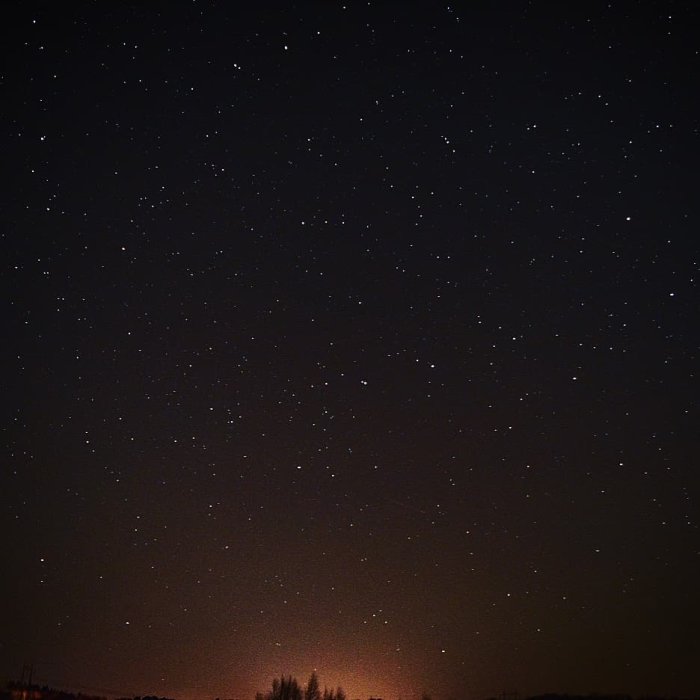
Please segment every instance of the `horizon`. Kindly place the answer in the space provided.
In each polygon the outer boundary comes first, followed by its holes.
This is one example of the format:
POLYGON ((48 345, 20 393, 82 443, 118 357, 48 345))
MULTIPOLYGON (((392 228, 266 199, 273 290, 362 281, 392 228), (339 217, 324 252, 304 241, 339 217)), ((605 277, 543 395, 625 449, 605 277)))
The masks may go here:
MULTIPOLYGON (((10 693, 14 690, 23 691, 36 690, 69 695, 75 697, 92 698, 104 700, 131 700, 151 698, 158 700, 246 700, 246 696, 200 694, 190 695, 184 694, 160 695, 151 693, 133 694, 97 687, 89 687, 78 684, 56 685, 33 680, 21 681, 10 679, 3 683, 0 694, 10 693)), ((602 700, 610 699, 649 700, 696 700, 699 696, 660 696, 646 693, 636 696, 630 693, 618 692, 612 693, 597 691, 591 691, 584 693, 576 693, 552 691, 539 692, 534 694, 524 694, 515 690, 507 691, 503 690, 477 699, 466 696, 468 700, 532 700, 536 698, 598 698, 602 700)), ((349 700, 406 700, 410 698, 420 698, 432 700, 454 700, 450 697, 442 698, 424 690, 407 695, 389 696, 384 697, 376 695, 360 696, 347 695, 349 700)), ((257 691, 253 697, 247 700, 257 700, 258 695, 265 695, 268 691, 257 691)), ((296 676, 284 673, 279 676, 297 680, 296 676)), ((303 692, 307 684, 299 684, 303 692)), ((343 686, 335 686, 332 690, 343 688, 343 686)))

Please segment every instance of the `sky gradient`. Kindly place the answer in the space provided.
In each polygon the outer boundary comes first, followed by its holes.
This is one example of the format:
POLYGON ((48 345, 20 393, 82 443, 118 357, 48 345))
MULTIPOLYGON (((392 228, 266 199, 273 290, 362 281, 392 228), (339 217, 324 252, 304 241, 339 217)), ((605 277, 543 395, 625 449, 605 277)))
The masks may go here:
POLYGON ((0 674, 17 679, 24 664, 34 664, 36 677, 59 687, 189 699, 251 698, 281 672, 345 687, 350 697, 480 699, 504 691, 698 695, 700 561, 698 443, 698 45, 692 3, 475 3, 470 9, 432 3, 85 3, 11 3, 3 25, 0 109, 4 176, 0 250, 4 337, 2 349, 2 575, 0 674))

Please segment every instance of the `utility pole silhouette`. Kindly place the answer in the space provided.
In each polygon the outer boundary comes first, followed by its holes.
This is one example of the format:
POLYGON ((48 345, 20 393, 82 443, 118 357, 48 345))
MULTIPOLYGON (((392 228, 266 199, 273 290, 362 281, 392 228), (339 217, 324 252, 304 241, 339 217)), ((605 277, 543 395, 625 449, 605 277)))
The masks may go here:
POLYGON ((34 669, 33 664, 23 664, 20 682, 20 700, 29 700, 31 693, 31 688, 33 681, 33 673, 34 669))

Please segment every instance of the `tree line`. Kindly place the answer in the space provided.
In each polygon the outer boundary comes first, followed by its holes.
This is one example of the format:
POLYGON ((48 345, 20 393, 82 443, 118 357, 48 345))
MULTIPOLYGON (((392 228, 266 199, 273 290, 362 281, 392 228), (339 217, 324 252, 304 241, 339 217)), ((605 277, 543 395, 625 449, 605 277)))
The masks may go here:
POLYGON ((272 683, 272 689, 266 693, 257 692, 255 700, 348 700, 345 691, 339 686, 334 689, 325 687, 321 692, 318 675, 313 671, 305 687, 302 687, 294 677, 282 675, 279 679, 275 678, 272 683))

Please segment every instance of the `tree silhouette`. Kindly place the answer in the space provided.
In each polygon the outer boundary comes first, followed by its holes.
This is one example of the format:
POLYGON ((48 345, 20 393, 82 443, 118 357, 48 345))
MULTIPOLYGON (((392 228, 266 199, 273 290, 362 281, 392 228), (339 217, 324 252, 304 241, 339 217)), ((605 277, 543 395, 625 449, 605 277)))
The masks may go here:
POLYGON ((290 675, 286 677, 283 675, 279 678, 272 679, 272 690, 266 693, 257 693, 254 700, 347 700, 347 696, 344 690, 339 685, 335 690, 325 687, 323 693, 320 692, 319 680, 316 672, 313 672, 310 677, 305 688, 302 689, 295 678, 290 675))
POLYGON ((306 688, 304 692, 304 700, 321 700, 321 696, 318 677, 315 671, 313 671, 308 681, 306 688))
POLYGON ((265 696, 265 700, 302 700, 303 696, 302 690, 296 679, 291 676, 285 677, 283 674, 279 679, 275 678, 272 683, 272 690, 265 696))

